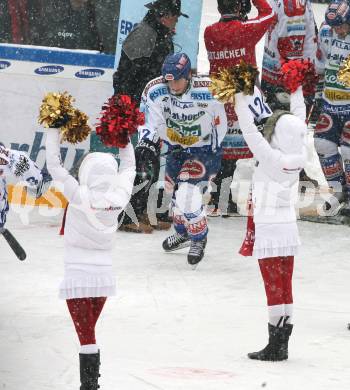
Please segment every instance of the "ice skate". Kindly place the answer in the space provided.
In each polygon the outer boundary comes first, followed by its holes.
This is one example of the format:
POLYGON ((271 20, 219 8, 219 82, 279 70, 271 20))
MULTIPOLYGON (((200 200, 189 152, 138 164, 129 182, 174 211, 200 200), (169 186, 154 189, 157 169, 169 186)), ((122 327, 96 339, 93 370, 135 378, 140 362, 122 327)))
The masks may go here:
POLYGON ((195 266, 201 261, 204 255, 204 251, 207 243, 207 238, 204 238, 206 239, 196 241, 192 240, 191 242, 191 246, 188 255, 188 263, 193 266, 195 266))
POLYGON ((190 246, 191 242, 190 239, 186 233, 186 235, 182 235, 176 232, 175 233, 164 240, 162 246, 165 251, 168 252, 174 251, 190 246))

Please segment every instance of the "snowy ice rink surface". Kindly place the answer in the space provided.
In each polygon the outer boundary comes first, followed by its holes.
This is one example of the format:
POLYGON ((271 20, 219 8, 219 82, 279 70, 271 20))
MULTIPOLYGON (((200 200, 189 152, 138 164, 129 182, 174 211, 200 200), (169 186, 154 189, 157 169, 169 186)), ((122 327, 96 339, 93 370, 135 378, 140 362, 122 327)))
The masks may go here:
MULTIPOLYGON (((237 254, 245 231, 245 218, 210 219, 210 233, 205 259, 194 272, 187 266, 185 250, 169 254, 162 253, 161 244, 168 232, 155 232, 151 235, 136 235, 118 232, 114 266, 118 279, 118 296, 108 300, 97 328, 97 336, 101 351, 101 390, 251 390, 256 389, 283 390, 348 390, 350 386, 350 332, 345 328, 350 319, 350 280, 349 228, 300 222, 299 226, 304 246, 296 261, 294 281, 295 329, 290 341, 290 360, 280 363, 255 362, 247 359, 246 353, 265 347, 267 339, 267 317, 263 287, 256 260, 245 259, 237 254)), ((79 389, 78 356, 78 342, 65 303, 57 299, 57 289, 62 273, 63 239, 57 235, 62 215, 44 216, 44 209, 26 210, 11 209, 7 225, 26 249, 29 258, 22 263, 17 260, 4 241, 0 240, 1 273, 0 278, 0 389, 13 390, 75 390, 79 389)), ((209 24, 217 19, 214 0, 206 0, 202 24, 209 24)), ((318 8, 318 21, 322 17, 323 7, 318 8)), ((205 59, 202 49, 199 55, 203 64, 205 59)))
MULTIPOLYGON (((295 330, 290 341, 290 360, 280 363, 253 362, 246 357, 246 353, 264 346, 267 339, 267 319, 263 287, 256 260, 243 258, 237 254, 245 229, 245 217, 210 219, 210 233, 205 259, 194 272, 187 266, 185 250, 168 254, 162 253, 161 243, 168 233, 160 232, 142 236, 117 232, 118 245, 115 251, 115 270, 118 277, 118 296, 108 300, 97 328, 98 342, 101 348, 102 368, 101 389, 108 390, 227 390, 273 389, 300 390, 348 390, 350 386, 350 333, 345 326, 350 319, 349 298, 350 263, 349 258, 349 228, 313 224, 305 222, 299 224, 304 246, 296 261, 294 284, 295 314, 295 330)), ((1 242, 0 311, 1 315, 0 336, 1 349, 0 388, 8 390, 69 390, 78 389, 78 342, 65 303, 57 299, 57 286, 62 275, 63 240, 58 235, 60 216, 48 219, 38 215, 38 209, 29 214, 30 225, 23 225, 16 214, 10 213, 8 226, 27 250, 29 258, 21 264, 2 240, 1 242)))

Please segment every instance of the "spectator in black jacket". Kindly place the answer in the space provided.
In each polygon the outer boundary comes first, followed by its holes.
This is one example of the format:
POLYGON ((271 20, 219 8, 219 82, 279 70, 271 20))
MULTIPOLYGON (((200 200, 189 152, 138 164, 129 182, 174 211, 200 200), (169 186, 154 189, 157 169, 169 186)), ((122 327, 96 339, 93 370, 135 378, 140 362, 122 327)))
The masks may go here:
MULTIPOLYGON (((144 18, 131 32, 123 43, 121 56, 117 70, 113 76, 114 94, 123 94, 131 96, 136 102, 140 103, 141 96, 144 88, 149 81, 161 75, 162 65, 167 55, 174 52, 173 38, 174 32, 179 16, 187 16, 181 12, 181 0, 158 0, 145 5, 149 10, 144 18)), ((151 168, 152 173, 148 178, 148 184, 132 196, 130 203, 137 217, 138 223, 133 223, 130 217, 125 213, 121 229, 127 231, 145 233, 151 233, 154 227, 161 229, 171 228, 169 222, 160 221, 152 227, 144 213, 147 207, 148 196, 151 185, 158 181, 159 169, 159 157, 157 162, 153 161, 151 168)), ((135 180, 134 187, 139 186, 145 179, 145 168, 149 171, 148 167, 141 163, 145 161, 145 156, 140 156, 137 147, 135 151, 138 175, 135 180)))
POLYGON ((130 96, 139 102, 144 88, 149 81, 161 74, 161 68, 166 56, 174 52, 173 39, 174 31, 179 15, 188 16, 181 13, 181 0, 158 0, 145 5, 149 10, 144 18, 133 30, 128 36, 124 42, 118 68, 113 77, 113 83, 115 94, 122 93, 130 96))

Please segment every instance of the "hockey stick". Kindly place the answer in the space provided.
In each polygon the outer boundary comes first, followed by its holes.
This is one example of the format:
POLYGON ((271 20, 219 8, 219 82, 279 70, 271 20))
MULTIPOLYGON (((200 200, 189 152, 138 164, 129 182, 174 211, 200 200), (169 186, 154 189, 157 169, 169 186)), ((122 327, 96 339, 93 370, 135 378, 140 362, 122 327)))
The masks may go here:
POLYGON ((310 120, 312 115, 315 108, 315 102, 314 100, 311 106, 307 117, 305 122, 307 126, 308 125, 309 125, 310 120))
POLYGON ((0 233, 5 239, 11 248, 14 252, 18 259, 22 261, 26 259, 26 253, 22 247, 18 242, 16 239, 8 229, 4 228, 0 228, 0 233))

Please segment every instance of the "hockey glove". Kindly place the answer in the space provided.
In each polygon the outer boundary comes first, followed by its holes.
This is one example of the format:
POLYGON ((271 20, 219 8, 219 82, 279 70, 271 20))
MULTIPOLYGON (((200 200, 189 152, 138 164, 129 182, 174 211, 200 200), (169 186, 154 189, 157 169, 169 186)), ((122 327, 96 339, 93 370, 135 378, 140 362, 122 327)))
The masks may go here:
POLYGON ((137 172, 142 171, 142 167, 146 165, 152 164, 159 161, 160 153, 160 142, 155 143, 147 139, 141 139, 135 149, 136 167, 137 172))
POLYGON ((41 173, 42 173, 42 180, 36 185, 33 183, 31 183, 30 179, 26 181, 30 184, 26 187, 26 189, 27 193, 32 197, 37 199, 41 197, 49 188, 52 181, 52 177, 51 176, 46 169, 43 169, 41 173))
POLYGON ((143 181, 151 181, 153 177, 157 174, 157 167, 159 166, 160 150, 160 142, 155 143, 147 139, 141 139, 135 149, 136 167, 137 176, 143 181))

